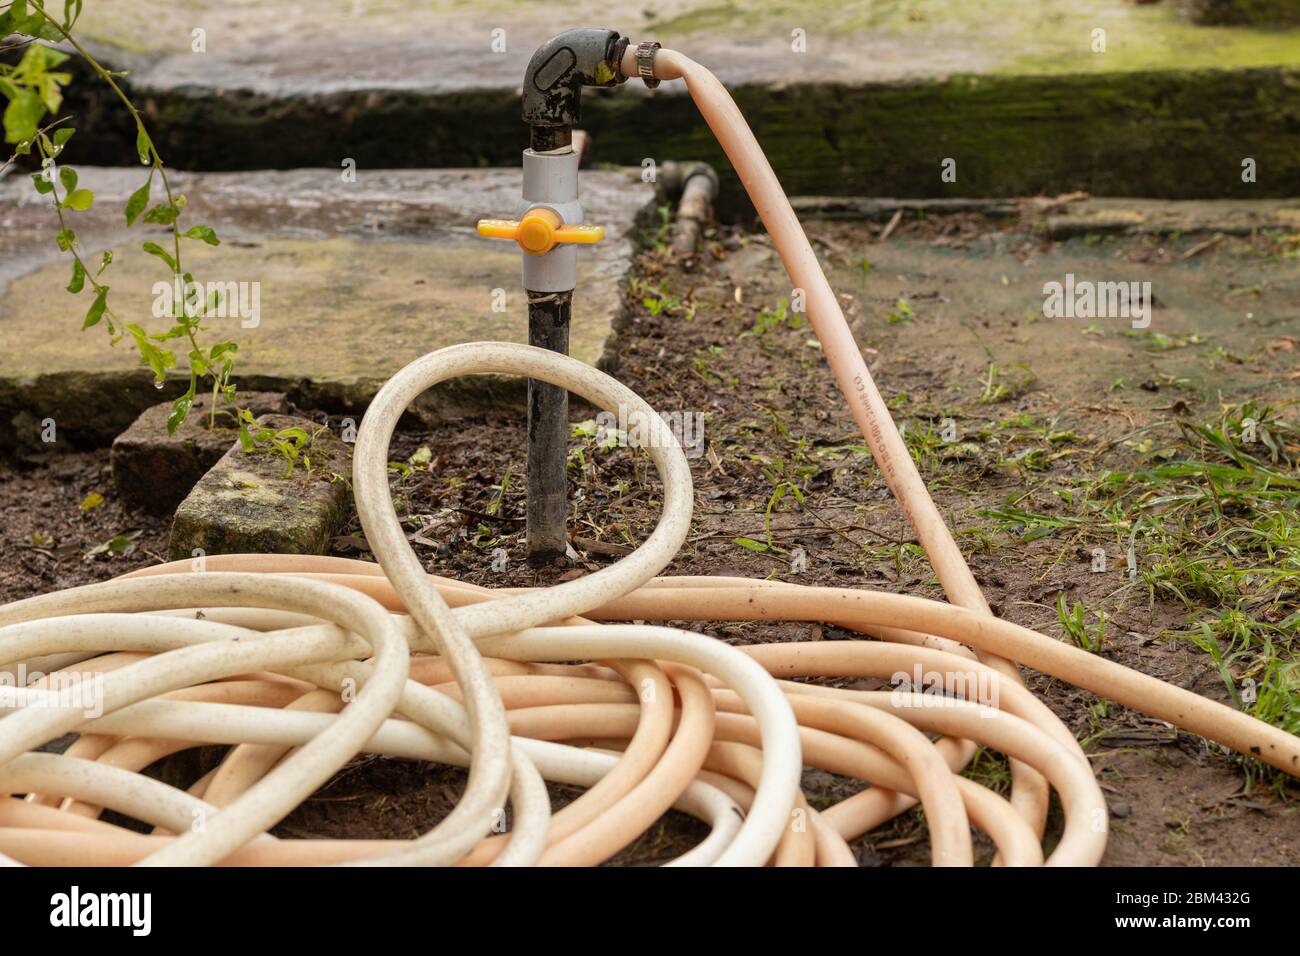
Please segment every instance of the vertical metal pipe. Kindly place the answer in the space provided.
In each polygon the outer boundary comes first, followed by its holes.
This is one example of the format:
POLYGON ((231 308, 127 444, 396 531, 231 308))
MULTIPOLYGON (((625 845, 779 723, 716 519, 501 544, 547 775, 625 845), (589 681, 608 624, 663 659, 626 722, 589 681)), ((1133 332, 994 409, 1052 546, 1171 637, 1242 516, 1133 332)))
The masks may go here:
MULTIPOLYGON (((522 89, 522 118, 530 128, 530 149, 524 153, 524 193, 521 209, 541 203, 572 224, 583 222, 577 187, 578 153, 573 150, 573 124, 579 119, 581 92, 584 86, 614 87, 626 81, 621 65, 629 41, 613 30, 581 29, 564 32, 540 46, 529 61, 522 89)), ((527 546, 529 563, 544 563, 568 552, 564 526, 566 512, 567 392, 561 388, 530 380, 528 387, 528 485, 527 546)), ((572 296, 576 281, 576 252, 572 245, 534 257, 524 254, 524 273, 529 305, 529 344, 567 355, 572 296)))
MULTIPOLYGON (((566 389, 529 379, 528 394, 527 521, 526 526, 528 561, 534 564, 545 564, 567 553, 567 539, 565 535, 568 421, 566 389)), ((528 292, 529 344, 568 355, 572 292, 528 292)))

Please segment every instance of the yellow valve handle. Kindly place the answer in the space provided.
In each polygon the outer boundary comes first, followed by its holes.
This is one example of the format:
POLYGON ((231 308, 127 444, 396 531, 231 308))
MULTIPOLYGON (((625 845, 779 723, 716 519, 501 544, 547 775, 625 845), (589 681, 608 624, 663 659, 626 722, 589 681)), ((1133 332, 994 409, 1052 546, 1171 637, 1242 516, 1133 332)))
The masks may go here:
POLYGON ((593 244, 604 238, 604 230, 602 226, 582 225, 564 225, 555 213, 546 209, 538 209, 528 212, 521 221, 490 219, 478 220, 477 231, 480 236, 515 240, 523 250, 532 254, 544 254, 561 243, 593 244))

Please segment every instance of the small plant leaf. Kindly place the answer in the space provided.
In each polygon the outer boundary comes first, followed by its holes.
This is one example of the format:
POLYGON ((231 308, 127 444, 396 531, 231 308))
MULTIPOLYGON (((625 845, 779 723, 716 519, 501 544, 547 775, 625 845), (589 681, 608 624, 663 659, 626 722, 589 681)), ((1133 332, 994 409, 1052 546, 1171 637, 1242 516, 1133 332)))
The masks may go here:
POLYGON ((187 418, 192 407, 194 396, 194 382, 192 378, 189 392, 173 401, 172 410, 167 421, 167 431, 169 435, 173 434, 187 418))
POLYGON ((95 299, 86 314, 83 324, 83 330, 94 326, 100 321, 106 310, 108 287, 104 286, 99 288, 95 299))
POLYGON ((150 138, 142 123, 137 123, 137 131, 136 148, 140 162, 144 165, 150 165, 152 145, 150 138))
POLYGON ((171 255, 158 244, 152 241, 148 241, 143 243, 142 247, 144 251, 161 259, 168 264, 174 274, 177 269, 175 261, 171 255))
POLYGON ((32 140, 36 136, 41 118, 45 115, 46 108, 39 95, 30 90, 22 89, 10 101, 3 114, 3 123, 7 142, 16 144, 32 140))
POLYGON ((148 205, 151 192, 152 175, 141 187, 131 194, 125 208, 125 215, 128 225, 132 225, 148 205))
POLYGON ((86 275, 85 269, 79 259, 74 259, 72 275, 70 283, 66 288, 69 293, 78 294, 83 288, 85 283, 86 275))
POLYGON ((140 352, 143 363, 148 365, 154 373, 156 382, 161 382, 165 380, 166 369, 172 367, 175 363, 175 355, 169 350, 163 349, 154 344, 146 332, 138 324, 127 324, 126 328, 133 338, 140 352))
POLYGON ((200 239, 209 245, 216 246, 221 243, 215 232, 211 227, 203 225, 196 225, 187 230, 183 235, 188 238, 200 239))
POLYGON ((94 199, 94 195, 92 191, 87 189, 77 189, 69 194, 66 198, 63 204, 65 207, 73 209, 77 211, 84 211, 88 209, 92 206, 94 199))
POLYGON ((179 215, 179 209, 174 205, 164 203, 156 206, 151 209, 145 214, 144 219, 145 223, 154 223, 164 225, 171 225, 179 215))

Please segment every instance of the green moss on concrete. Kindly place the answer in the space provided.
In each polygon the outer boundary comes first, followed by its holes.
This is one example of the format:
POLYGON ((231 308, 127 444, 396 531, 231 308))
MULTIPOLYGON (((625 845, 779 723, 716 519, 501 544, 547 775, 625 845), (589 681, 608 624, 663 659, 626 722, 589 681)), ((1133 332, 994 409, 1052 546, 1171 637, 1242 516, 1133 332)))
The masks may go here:
POLYGON ((1170 0, 1152 5, 1103 0, 909 0, 905 3, 865 3, 860 0, 755 3, 688 0, 672 4, 664 17, 644 3, 611 5, 594 0, 568 0, 561 23, 550 5, 504 0, 434 0, 416 5, 394 0, 321 0, 309 5, 280 7, 273 17, 251 17, 243 7, 213 0, 118 0, 110 5, 89 4, 80 24, 84 37, 147 62, 171 55, 192 66, 196 56, 210 58, 199 82, 234 90, 264 76, 262 62, 273 59, 281 82, 319 70, 336 56, 367 57, 368 41, 377 44, 361 75, 383 77, 374 87, 392 90, 422 84, 467 88, 501 86, 499 64, 517 61, 520 73, 534 44, 565 27, 605 24, 637 38, 650 34, 708 65, 770 80, 867 82, 910 77, 936 77, 959 72, 1057 74, 1146 70, 1282 66, 1300 63, 1300 30, 1253 29, 1236 24, 1297 22, 1294 0, 1170 0), (431 72, 399 53, 405 42, 413 54, 424 36, 437 38, 440 67, 431 72), (487 54, 487 37, 498 27, 507 27, 507 59, 487 54), (191 53, 191 31, 198 26, 207 31, 207 53, 191 53), (804 30, 808 52, 792 53, 791 32, 804 30), (1106 53, 1092 51, 1092 30, 1106 30, 1106 53), (1228 26, 1203 27, 1180 10, 1180 2, 1210 22, 1228 26))
MULTIPOLYGON (((1095 194, 1163 198, 1259 198, 1295 196, 1300 187, 1300 68, 1232 72, 1202 71, 1044 77, 958 76, 945 81, 844 87, 833 84, 777 88, 744 87, 733 91, 788 192, 795 195, 888 195, 920 198, 1013 196, 1086 190, 1095 194), (943 183, 939 174, 943 159, 957 159, 957 183, 943 183), (1256 160, 1258 181, 1246 184, 1241 177, 1243 157, 1256 160)), ((628 161, 640 154, 639 134, 650 129, 665 155, 707 159, 724 172, 724 205, 746 209, 737 180, 689 101, 664 98, 652 106, 627 98, 600 96, 590 99, 586 119, 605 156, 628 161)))
MULTIPOLYGON (((195 1, 182 12, 185 22, 210 21, 208 54, 181 53, 176 65, 207 56, 204 74, 169 80, 167 62, 145 76, 142 92, 170 162, 187 168, 240 169, 336 166, 346 156, 362 167, 516 165, 526 135, 519 120, 516 76, 501 69, 510 62, 522 70, 532 42, 566 25, 603 22, 636 37, 651 32, 724 75, 787 186, 795 193, 989 197, 1083 188, 1099 193, 1186 198, 1283 196, 1300 191, 1297 72, 1300 67, 1300 30, 1196 25, 1170 1, 1145 6, 1116 0, 937 0, 868 4, 853 0, 753 4, 699 0, 675 3, 662 19, 642 4, 616 6, 581 0, 567 5, 563 25, 545 5, 491 0, 477 5, 447 0, 413 9, 385 0, 366 0, 360 21, 353 0, 328 0, 266 20, 241 18, 219 3, 195 1), (379 46, 362 65, 374 88, 319 93, 302 78, 319 77, 320 65, 308 53, 365 59, 368 48, 338 45, 361 21, 379 46), (425 34, 439 37, 438 67, 426 69, 393 53, 425 34), (507 57, 489 58, 477 52, 491 26, 509 25, 507 57), (294 60, 274 64, 285 86, 241 81, 264 74, 248 66, 286 53, 294 60), (935 169, 945 156, 957 158, 961 171, 956 185, 941 184, 935 169), (1249 188, 1239 180, 1242 156, 1258 160, 1260 180, 1249 188), (806 30, 808 53, 792 53, 790 33, 806 30), (1106 52, 1093 53, 1093 29, 1106 30, 1106 52)), ((601 162, 638 166, 651 147, 658 156, 725 161, 677 83, 648 98, 629 86, 584 93, 582 124, 593 133, 601 162)), ((95 162, 131 163, 135 132, 112 103, 101 109, 78 110, 77 148, 95 149, 95 162)), ((164 0, 129 0, 127 10, 164 10, 164 0)), ((90 31, 109 18, 87 13, 90 31)), ((723 200, 739 195, 733 178, 723 200)))
POLYGON ((1180 5, 1195 22, 1209 24, 1242 24, 1263 26, 1300 23, 1300 5, 1293 0, 1180 0, 1180 5))
MULTIPOLYGON (((997 197, 1085 189, 1097 194, 1170 198, 1280 198, 1300 193, 1300 66, 1251 69, 1106 73, 1086 70, 1067 75, 968 74, 886 83, 828 83, 740 84, 731 88, 788 191, 794 194, 997 197), (958 183, 941 183, 937 167, 945 156, 958 159, 958 183), (1259 165, 1257 183, 1241 182, 1240 161, 1249 155, 1259 165)), ((247 169, 334 165, 351 156, 362 169, 401 166, 517 166, 522 133, 514 91, 465 91, 443 94, 392 91, 282 100, 195 90, 151 95, 157 130, 171 162, 188 168, 247 169)), ((602 162, 639 167, 651 142, 657 156, 708 160, 726 177, 722 206, 738 208, 738 182, 690 99, 666 86, 658 96, 644 97, 623 89, 587 91, 583 101, 583 126, 593 134, 602 162)), ((104 163, 129 163, 133 139, 129 131, 101 126, 88 138, 104 163)))
MULTIPOLYGON (((1175 2, 1145 5, 1106 0, 911 0, 907 3, 863 3, 858 0, 825 0, 815 3, 771 3, 760 6, 701 0, 662 20, 651 21, 656 35, 707 63, 702 51, 732 43, 765 44, 765 56, 779 57, 774 68, 788 70, 792 78, 809 72, 795 60, 788 59, 791 30, 805 30, 809 57, 838 44, 860 44, 874 63, 861 64, 862 80, 873 80, 872 71, 885 70, 918 77, 951 71, 1044 74, 1279 66, 1300 64, 1300 31, 1270 31, 1251 29, 1206 29, 1182 15, 1175 2), (1092 30, 1106 29, 1106 53, 1092 52, 1092 30)), ((1191 0, 1207 8, 1242 10, 1243 16, 1209 18, 1214 24, 1294 23, 1299 15, 1292 0, 1191 0)))

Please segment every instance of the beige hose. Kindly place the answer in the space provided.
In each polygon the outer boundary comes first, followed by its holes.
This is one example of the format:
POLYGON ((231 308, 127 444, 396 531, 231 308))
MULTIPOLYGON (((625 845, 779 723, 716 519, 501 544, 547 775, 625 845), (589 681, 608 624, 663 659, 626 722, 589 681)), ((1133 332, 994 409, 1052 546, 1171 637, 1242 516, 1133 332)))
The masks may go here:
MULTIPOLYGON (((769 234, 795 287, 803 290, 810 321, 832 372, 886 482, 916 534, 951 602, 987 614, 989 606, 926 488, 878 390, 818 260, 768 160, 730 94, 711 72, 675 50, 660 50, 655 59, 655 76, 660 79, 683 79, 698 109, 727 155, 769 234)), ((1042 777, 1013 760, 1014 802, 1040 833, 1047 813, 1047 790, 1042 777)), ((1011 678, 1020 680, 1018 672, 1009 661, 991 656, 986 661, 1011 678)), ((625 76, 637 76, 635 48, 629 48, 622 65, 625 76)))

